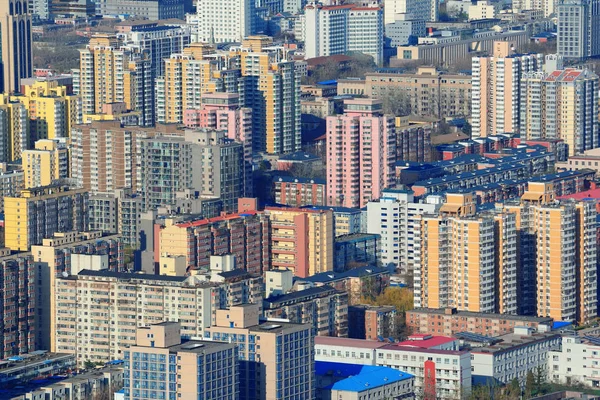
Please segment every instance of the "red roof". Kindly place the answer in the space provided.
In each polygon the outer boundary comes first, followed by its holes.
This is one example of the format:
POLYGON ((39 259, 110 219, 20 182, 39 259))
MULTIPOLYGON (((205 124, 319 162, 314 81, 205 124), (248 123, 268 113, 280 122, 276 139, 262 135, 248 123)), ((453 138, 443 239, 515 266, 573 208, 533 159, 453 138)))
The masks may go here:
POLYGON ((596 188, 598 189, 591 189, 586 191, 568 195, 561 196, 556 199, 560 199, 558 200, 567 199, 583 200, 586 199, 600 199, 600 188, 596 188))
POLYGON ((413 347, 425 349, 429 349, 441 346, 441 345, 452 342, 458 340, 455 338, 443 336, 435 336, 419 334, 409 336, 409 340, 408 340, 394 344, 397 346, 413 347))

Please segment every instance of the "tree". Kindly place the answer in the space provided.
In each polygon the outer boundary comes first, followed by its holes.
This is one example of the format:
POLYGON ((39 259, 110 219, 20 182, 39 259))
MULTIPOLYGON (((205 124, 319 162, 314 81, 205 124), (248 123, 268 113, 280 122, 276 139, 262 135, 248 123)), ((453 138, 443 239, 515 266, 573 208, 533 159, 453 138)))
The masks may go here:
POLYGON ((310 179, 326 179, 326 168, 324 164, 320 163, 312 163, 308 164, 304 163, 293 163, 288 171, 292 176, 296 177, 300 177, 310 179))
POLYGON ((471 136, 472 130, 472 125, 467 122, 466 121, 461 130, 463 133, 468 135, 471 136))
POLYGON ((524 395, 526 399, 528 399, 532 397, 535 385, 535 378, 532 371, 531 370, 527 372, 525 388, 525 393, 524 395))
POLYGON ((411 114, 411 105, 410 96, 406 94, 406 92, 402 90, 387 90, 379 96, 378 95, 379 99, 383 101, 383 110, 385 114, 389 114, 395 116, 405 116, 411 114))
POLYGON ((96 364, 93 362, 89 360, 86 360, 84 363, 84 368, 86 369, 90 369, 94 368, 96 364))

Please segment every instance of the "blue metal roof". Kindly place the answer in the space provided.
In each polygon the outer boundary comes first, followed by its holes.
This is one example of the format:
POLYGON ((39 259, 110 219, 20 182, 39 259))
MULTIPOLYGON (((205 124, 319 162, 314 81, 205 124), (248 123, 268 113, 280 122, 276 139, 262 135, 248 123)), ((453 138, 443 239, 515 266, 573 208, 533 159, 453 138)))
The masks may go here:
POLYGON ((413 379, 413 375, 387 367, 379 366, 349 364, 319 361, 315 361, 315 371, 316 375, 326 376, 327 375, 341 378, 341 380, 324 388, 328 389, 353 392, 361 392, 384 386, 393 383, 406 380, 413 379))
POLYGON ((552 327, 553 330, 562 328, 572 325, 572 323, 567 321, 554 321, 552 327))
POLYGON ((327 80, 323 81, 317 82, 317 85, 337 85, 337 80, 327 80))

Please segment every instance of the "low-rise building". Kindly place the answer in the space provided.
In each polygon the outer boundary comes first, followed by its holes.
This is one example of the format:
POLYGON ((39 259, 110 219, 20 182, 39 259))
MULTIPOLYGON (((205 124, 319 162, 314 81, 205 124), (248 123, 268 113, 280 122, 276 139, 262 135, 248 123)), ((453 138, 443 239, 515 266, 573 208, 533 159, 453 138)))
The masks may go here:
POLYGON ((287 205, 294 207, 302 207, 307 205, 324 206, 326 203, 326 181, 322 179, 312 179, 287 176, 279 176, 273 180, 273 186, 275 197, 275 203, 287 205))
POLYGON ((417 308, 406 312, 406 325, 415 333, 427 333, 450 336, 462 332, 469 332, 482 335, 495 337, 513 332, 516 326, 524 326, 529 327, 538 332, 547 332, 551 330, 553 320, 549 317, 520 316, 516 315, 459 311, 455 308, 436 309, 428 308, 417 308))
POLYGON ((586 386, 596 388, 600 387, 600 340, 596 337, 563 336, 561 341, 561 345, 559 349, 552 350, 548 352, 548 372, 547 379, 549 382, 568 385, 582 384, 586 386))
POLYGON ((71 354, 61 353, 50 353, 44 350, 41 350, 17 356, 10 357, 0 363, 0 388, 4 388, 17 385, 22 385, 41 376, 50 375, 58 375, 75 368, 75 356, 71 354))
POLYGON ((379 259, 380 245, 380 235, 376 234, 360 233, 352 234, 335 237, 335 248, 334 271, 345 271, 357 265, 363 264, 370 265, 376 265, 379 259))
POLYGON ((385 340, 390 339, 393 341, 397 336, 397 329, 398 325, 396 308, 393 306, 378 306, 357 305, 348 307, 348 315, 349 337, 358 339, 375 340, 385 340))
POLYGON ((334 337, 318 336, 315 339, 315 361, 322 361, 351 364, 372 365, 376 365, 376 350, 389 344, 385 342, 334 337))
POLYGON ((471 354, 467 351, 458 351, 458 340, 450 338, 426 336, 429 338, 422 340, 423 344, 428 342, 428 345, 422 345, 416 340, 386 345, 376 349, 376 365, 387 366, 415 375, 415 395, 420 396, 427 394, 432 398, 441 399, 455 399, 460 398, 471 392, 471 354))
POLYGON ((310 324, 314 327, 316 334, 320 336, 333 336, 346 337, 348 333, 348 293, 337 290, 329 286, 313 287, 282 295, 270 297, 264 300, 264 315, 268 318, 284 318, 293 323, 310 324))
POLYGON ((374 400, 399 399, 409 399, 414 398, 414 376, 388 367, 374 366, 366 366, 358 364, 352 364, 317 361, 315 367, 316 378, 317 382, 316 399, 321 400, 338 399, 351 400, 370 399, 374 400))
POLYGON ((514 333, 503 335, 499 337, 502 341, 493 345, 477 349, 471 352, 472 358, 473 384, 486 384, 491 383, 503 385, 509 383, 516 378, 524 388, 527 372, 532 371, 538 371, 547 378, 549 352, 560 348, 562 337, 556 333, 533 333, 532 328, 515 327, 514 333))

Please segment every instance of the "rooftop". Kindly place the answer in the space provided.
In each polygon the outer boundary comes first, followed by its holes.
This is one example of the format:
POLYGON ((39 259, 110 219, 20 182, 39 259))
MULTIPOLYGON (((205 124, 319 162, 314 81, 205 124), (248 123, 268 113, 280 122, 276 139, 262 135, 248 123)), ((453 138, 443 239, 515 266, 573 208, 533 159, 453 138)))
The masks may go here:
POLYGON ((354 233, 352 234, 343 235, 335 237, 335 243, 352 242, 360 241, 366 239, 375 239, 380 238, 380 234, 362 233, 354 233))
POLYGON ((600 188, 596 188, 598 189, 592 189, 585 191, 568 195, 558 197, 557 199, 559 200, 568 199, 583 200, 588 199, 600 199, 600 188))
POLYGON ((304 327, 308 330, 312 329, 312 326, 307 324, 298 324, 286 322, 276 321, 267 321, 251 327, 250 326, 249 331, 253 332, 272 333, 281 333, 287 330, 300 327, 304 327))
MULTIPOLYGON (((501 319, 523 321, 542 323, 548 323, 552 322, 552 318, 548 317, 522 316, 505 314, 487 313, 464 311, 456 311, 451 314, 452 316, 467 317, 483 318, 496 319, 501 319)), ((418 313, 435 314, 442 315, 446 314, 446 309, 442 308, 438 309, 430 308, 417 308, 407 312, 412 313, 418 313)))
POLYGON ((361 266, 363 267, 354 268, 347 271, 341 272, 334 272, 332 271, 319 273, 306 278, 299 278, 298 281, 305 281, 315 283, 328 283, 343 279, 363 277, 363 276, 389 273, 388 268, 373 266, 361 266))
POLYGON ((358 339, 354 339, 335 337, 319 336, 315 336, 315 345, 332 346, 349 347, 371 349, 375 349, 380 348, 386 345, 387 343, 378 341, 358 339))
POLYGON ((207 341, 191 340, 186 341, 182 341, 182 343, 174 346, 169 347, 169 352, 172 353, 184 352, 191 353, 201 353, 207 350, 214 350, 231 348, 233 345, 225 342, 207 341))
POLYGON ((308 205, 301 208, 308 208, 316 210, 330 210, 334 212, 335 213, 351 213, 353 214, 360 213, 360 210, 355 208, 344 207, 328 206, 320 206, 308 205))
POLYGON ((417 334, 409 336, 409 340, 402 341, 395 344, 396 346, 405 347, 413 347, 425 349, 429 349, 443 345, 449 343, 456 341, 456 338, 449 337, 445 336, 436 336, 421 334, 417 334))
POLYGON ((95 277, 114 278, 124 280, 149 280, 162 281, 179 282, 183 282, 189 277, 181 276, 173 276, 139 273, 119 272, 115 272, 107 270, 101 270, 99 271, 84 269, 79 272, 78 277, 95 277))
POLYGON ((316 361, 315 364, 315 375, 338 377, 342 379, 324 388, 327 389, 352 392, 361 392, 384 386, 393 383, 413 379, 413 375, 388 367, 365 365, 361 365, 316 361))
POLYGON ((330 286, 325 285, 323 286, 314 287, 299 291, 293 292, 286 294, 276 296, 272 296, 264 300, 265 308, 274 308, 279 306, 283 303, 293 302, 307 300, 314 298, 317 298, 333 294, 338 293, 335 289, 330 286))
POLYGON ((296 152, 285 155, 280 156, 278 160, 279 161, 289 162, 312 161, 317 161, 321 158, 317 156, 312 154, 301 151, 296 152))
POLYGON ((520 347, 539 342, 558 338, 559 339, 561 338, 560 334, 554 333, 537 333, 530 335, 523 335, 512 333, 496 337, 502 341, 493 345, 477 349, 471 352, 473 353, 484 354, 494 354, 496 353, 514 350, 520 347))
POLYGON ((319 184, 324 185, 326 184, 326 180, 317 178, 305 178, 301 177, 287 176, 280 175, 274 178, 275 182, 295 183, 310 184, 319 184))

